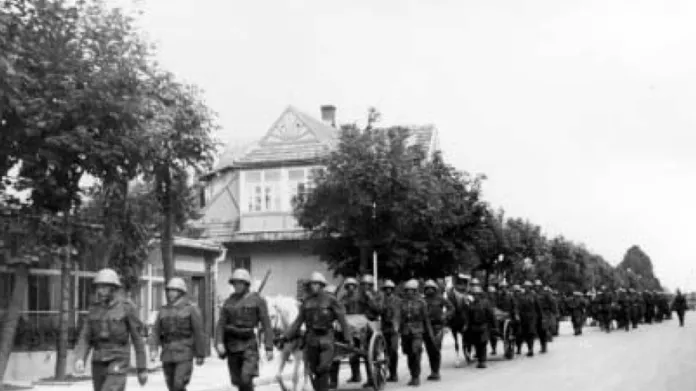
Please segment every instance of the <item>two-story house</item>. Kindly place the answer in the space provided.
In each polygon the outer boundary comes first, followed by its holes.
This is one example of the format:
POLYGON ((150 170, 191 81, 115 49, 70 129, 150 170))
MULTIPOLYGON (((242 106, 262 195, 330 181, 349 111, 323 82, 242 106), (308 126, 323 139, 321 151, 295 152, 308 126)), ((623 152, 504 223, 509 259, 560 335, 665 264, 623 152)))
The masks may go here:
MULTIPOLYGON (((312 271, 317 270, 325 273, 328 278, 332 277, 325 265, 313 252, 308 233, 299 227, 293 215, 292 199, 299 193, 310 191, 313 182, 312 174, 315 169, 320 168, 320 159, 328 154, 338 141, 338 130, 336 126, 336 108, 332 106, 321 106, 321 121, 292 107, 288 107, 260 140, 245 148, 230 146, 223 154, 215 170, 204 178, 206 183, 202 197, 205 206, 197 223, 204 237, 223 243, 227 248, 227 259, 219 265, 217 287, 227 286, 227 279, 234 268, 244 267, 249 269, 254 279, 258 282, 268 270, 273 270, 263 293, 270 295, 279 294, 292 295, 296 293, 298 280, 306 278, 312 271)), ((436 129, 432 126, 411 127, 413 141, 422 145, 430 154, 438 149, 436 129)), ((229 293, 229 288, 217 290, 221 298, 229 293)))

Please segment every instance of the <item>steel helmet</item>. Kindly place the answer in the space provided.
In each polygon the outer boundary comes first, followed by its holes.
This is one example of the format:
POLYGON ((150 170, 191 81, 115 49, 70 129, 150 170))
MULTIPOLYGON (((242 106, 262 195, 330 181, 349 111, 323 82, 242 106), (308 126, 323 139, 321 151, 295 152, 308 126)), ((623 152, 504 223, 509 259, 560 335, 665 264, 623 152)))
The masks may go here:
POLYGON ((472 284, 470 285, 480 285, 480 281, 476 278, 472 278, 474 279, 471 279, 470 283, 472 284))
POLYGON ((310 275, 309 283, 318 283, 323 285, 326 286, 327 282, 324 276, 320 273, 315 271, 316 272, 312 272, 311 277, 310 275))
POLYGON ((524 282, 523 285, 525 287, 532 287, 533 285, 531 281, 528 280, 524 282))
POLYGON ((431 280, 427 280, 424 285, 424 288, 430 288, 437 289, 438 287, 437 283, 434 280, 430 279, 431 280))
POLYGON ((501 288, 509 286, 508 285, 508 284, 506 280, 504 278, 500 283, 499 285, 501 288))
POLYGON ((337 288, 335 285, 327 285, 324 287, 324 291, 330 294, 336 294, 337 288))
POLYGON ((357 280, 355 278, 349 277, 351 278, 347 278, 344 283, 345 286, 354 285, 352 286, 357 286, 358 284, 357 280))
POLYGON ((372 275, 368 274, 367 274, 362 277, 361 282, 363 284, 372 284, 374 283, 374 279, 372 275))
POLYGON ((471 280, 471 276, 467 274, 461 273, 460 273, 455 277, 460 281, 469 281, 471 280))
POLYGON ((99 270, 93 282, 95 284, 110 285, 118 287, 122 287, 118 274, 112 269, 107 268, 99 270))
POLYGON ((383 289, 393 289, 396 287, 394 282, 391 280, 386 280, 383 285, 382 288, 383 289))
POLYGON ((183 293, 187 293, 187 287, 185 282, 182 278, 176 277, 175 277, 170 280, 166 286, 167 291, 168 290, 177 290, 183 293))
POLYGON ((591 292, 587 292, 586 295, 587 297, 591 297, 592 296, 591 292))
POLYGON ((535 279, 534 286, 535 286, 539 287, 544 285, 542 284, 541 280, 537 279, 536 281, 535 279))
POLYGON ((479 285, 474 285, 476 286, 472 286, 471 291, 473 293, 482 293, 483 291, 481 286, 479 285))
POLYGON ((515 285, 512 286, 512 289, 515 291, 521 291, 522 289, 520 285, 515 284, 515 285))
POLYGON ((418 281, 414 279, 411 279, 405 283, 404 288, 406 290, 417 290, 418 288, 418 281))
POLYGON ((234 283, 232 282, 239 281, 244 282, 250 285, 251 283, 251 279, 249 271, 245 269, 240 268, 235 270, 229 279, 229 283, 234 283))
POLYGON ((489 286, 488 288, 488 292, 490 293, 494 293, 496 292, 496 288, 492 286, 489 286))

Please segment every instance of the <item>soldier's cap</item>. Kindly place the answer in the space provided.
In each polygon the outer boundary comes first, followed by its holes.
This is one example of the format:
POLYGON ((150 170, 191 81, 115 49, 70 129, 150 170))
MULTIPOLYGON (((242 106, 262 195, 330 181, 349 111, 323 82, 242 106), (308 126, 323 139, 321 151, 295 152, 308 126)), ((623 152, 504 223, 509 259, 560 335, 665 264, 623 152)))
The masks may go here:
POLYGON ((480 285, 480 283, 479 279, 475 278, 472 278, 470 282, 472 286, 473 285, 480 285))
POLYGON ((363 284, 373 284, 374 282, 374 278, 373 276, 369 274, 366 274, 362 277, 361 282, 363 284))
POLYGON ((496 291, 496 288, 493 286, 489 286, 488 288, 488 292, 493 293, 497 292, 496 291))
POLYGON ((552 292, 552 290, 549 286, 545 286, 544 285, 543 290, 548 292, 552 292))
POLYGON ((525 287, 532 287, 533 285, 531 281, 528 280, 524 282, 523 285, 525 287))
POLYGON ((543 286, 542 282, 540 281, 542 280, 537 279, 536 281, 535 279, 534 285, 538 287, 543 286))
POLYGON ((354 278, 353 277, 349 277, 344 281, 344 285, 347 286, 351 285, 356 286, 358 285, 358 281, 354 278))
POLYGON ((411 279, 404 284, 404 290, 417 290, 418 288, 418 281, 414 279, 411 279))
POLYGON ((516 284, 512 286, 512 288, 513 290, 518 291, 522 289, 520 285, 516 284))
POLYGON ((506 280, 503 280, 499 283, 499 287, 507 287, 508 285, 507 281, 506 280))
POLYGON ((474 293, 482 293, 483 291, 481 286, 480 285, 476 285, 471 287, 471 292, 474 293))

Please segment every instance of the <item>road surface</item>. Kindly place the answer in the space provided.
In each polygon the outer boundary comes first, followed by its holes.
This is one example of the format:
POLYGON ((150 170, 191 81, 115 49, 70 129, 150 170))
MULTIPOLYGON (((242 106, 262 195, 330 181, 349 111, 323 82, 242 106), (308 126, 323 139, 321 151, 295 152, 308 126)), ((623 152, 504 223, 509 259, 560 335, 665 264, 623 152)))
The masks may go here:
MULTIPOLYGON (((523 355, 509 361, 499 358, 493 358, 486 369, 477 369, 474 364, 463 368, 454 368, 454 353, 451 347, 444 351, 442 380, 438 382, 423 381, 418 391, 490 390, 495 391, 518 391, 523 390, 552 391, 696 391, 696 312, 688 312, 686 327, 680 328, 676 319, 659 324, 643 325, 629 332, 615 330, 608 334, 600 332, 596 327, 588 327, 582 336, 574 337, 567 321, 562 323, 561 335, 550 344, 549 353, 529 358, 523 355)), ((386 389, 397 391, 414 389, 405 385, 408 380, 404 359, 400 358, 400 382, 396 384, 389 383, 386 389)), ((274 391, 279 389, 276 385, 259 387, 259 391, 274 391)), ((424 377, 430 374, 425 357, 423 363, 424 377)), ((340 390, 357 389, 352 385, 342 384, 340 390)))
MULTIPOLYGON (((498 357, 492 357, 487 369, 477 369, 474 364, 463 368, 454 368, 455 359, 451 336, 446 335, 443 351, 442 381, 430 382, 424 380, 429 374, 427 358, 423 358, 423 381, 418 391, 473 391, 477 390, 512 391, 696 391, 696 312, 690 311, 687 315, 686 327, 680 328, 676 319, 659 324, 640 325, 638 329, 628 332, 614 330, 611 334, 602 333, 595 327, 586 327, 583 336, 574 337, 568 322, 561 322, 561 334, 550 346, 548 354, 527 358, 524 354, 508 361, 498 357)), ((211 358, 204 366, 195 368, 188 391, 231 391, 225 362, 211 358)), ((161 372, 150 373, 150 379, 146 387, 138 387, 136 377, 129 377, 127 390, 167 391, 161 372)), ((91 382, 82 382, 64 386, 50 385, 36 386, 36 391, 91 391, 91 382)), ((404 391, 414 389, 406 386, 409 376, 406 368, 405 357, 400 356, 400 383, 388 383, 386 391, 404 391)), ((277 364, 262 366, 262 385, 257 386, 256 391, 281 391, 277 384, 267 384, 277 364)), ((340 391, 359 390, 356 385, 344 383, 339 386, 340 391)), ((340 377, 344 382, 349 375, 345 363, 340 377)), ((311 391, 309 385, 305 391, 311 391)))

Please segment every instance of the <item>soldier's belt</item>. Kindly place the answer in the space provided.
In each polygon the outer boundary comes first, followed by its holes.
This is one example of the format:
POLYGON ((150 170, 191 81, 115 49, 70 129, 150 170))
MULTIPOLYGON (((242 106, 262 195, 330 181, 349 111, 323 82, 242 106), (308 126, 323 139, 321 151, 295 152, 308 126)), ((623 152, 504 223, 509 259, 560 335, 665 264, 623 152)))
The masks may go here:
POLYGON ((241 338, 251 338, 255 336, 253 328, 244 328, 233 326, 225 326, 225 333, 231 336, 241 338))

